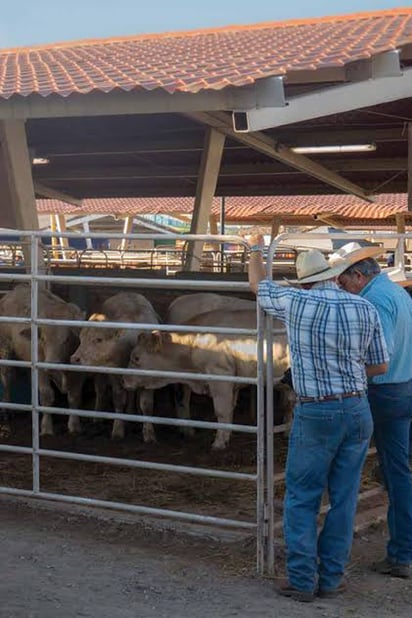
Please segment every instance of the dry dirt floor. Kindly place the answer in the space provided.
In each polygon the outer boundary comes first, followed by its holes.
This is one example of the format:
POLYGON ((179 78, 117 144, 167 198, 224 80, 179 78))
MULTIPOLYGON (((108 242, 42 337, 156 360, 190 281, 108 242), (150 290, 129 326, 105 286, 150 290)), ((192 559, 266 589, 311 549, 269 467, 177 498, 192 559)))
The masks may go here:
POLYGON ((185 526, 173 528, 159 519, 155 524, 141 518, 2 496, 0 500, 0 537, 1 567, 0 590, 0 618, 9 618, 276 618, 406 618, 411 616, 412 582, 376 575, 369 570, 370 561, 383 556, 385 531, 382 527, 371 528, 355 538, 352 559, 348 572, 348 591, 335 600, 317 600, 311 604, 303 604, 278 597, 274 591, 276 581, 283 573, 283 548, 280 541, 276 548, 277 564, 277 578, 258 578, 255 573, 254 539, 239 533, 195 532, 188 534, 185 526))
MULTIPOLYGON (((191 525, 60 504, 0 496, 0 618, 224 618, 229 617, 314 618, 376 618, 412 616, 411 601, 412 583, 379 576, 369 570, 370 563, 384 554, 385 534, 383 527, 363 529, 356 537, 351 565, 348 572, 349 590, 342 598, 305 605, 276 597, 273 578, 257 578, 255 570, 255 539, 249 534, 191 525)), ((255 487, 253 483, 139 469, 41 457, 41 489, 49 492, 96 498, 248 521, 255 521, 255 487)), ((213 431, 197 431, 194 439, 185 439, 173 428, 157 426, 158 444, 144 445, 138 424, 128 422, 126 440, 116 443, 110 440, 110 422, 84 421, 84 434, 70 438, 65 427, 65 417, 55 419, 56 436, 41 439, 41 448, 254 473, 256 465, 255 436, 243 434, 234 435, 229 448, 222 455, 210 453, 213 431)), ((0 485, 31 490, 31 456, 0 452, 0 485)), ((11 420, 11 434, 1 440, 4 444, 26 446, 31 445, 31 422, 27 414, 14 414, 11 420)), ((285 436, 275 436, 276 472, 283 470, 287 446, 285 436)), ((213 418, 209 402, 195 399, 192 408, 195 418, 213 418)), ((284 575, 282 539, 278 538, 276 548, 276 580, 284 575)), ((363 489, 376 488, 371 461, 365 469, 363 489)), ((382 504, 382 496, 361 503, 360 510, 382 504)), ((168 416, 168 402, 158 401, 158 415, 168 416)), ((236 422, 248 423, 248 412, 240 412, 236 422)), ((282 494, 282 485, 276 491, 278 507, 282 494)), ((277 508, 277 525, 281 524, 281 511, 277 508)))

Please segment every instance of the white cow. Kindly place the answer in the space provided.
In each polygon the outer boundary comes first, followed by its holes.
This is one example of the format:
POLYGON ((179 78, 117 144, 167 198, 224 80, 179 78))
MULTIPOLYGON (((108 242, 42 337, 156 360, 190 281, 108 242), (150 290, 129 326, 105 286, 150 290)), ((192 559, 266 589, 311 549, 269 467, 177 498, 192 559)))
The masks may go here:
MULTIPOLYGON (((131 354, 129 367, 148 370, 176 371, 247 377, 255 377, 257 372, 256 338, 236 335, 192 333, 167 333, 156 332, 141 334, 131 354)), ((232 382, 185 380, 192 390, 197 393, 210 395, 213 399, 214 411, 218 422, 231 423, 239 389, 243 386, 232 382)), ((219 326, 223 327, 256 328, 256 312, 252 310, 226 311, 219 310, 201 314, 187 323, 194 326, 219 326)), ((273 347, 274 369, 274 377, 276 381, 280 380, 289 365, 289 354, 286 335, 277 336, 273 347)), ((173 378, 163 377, 124 376, 123 383, 127 389, 134 389, 138 387, 153 388, 160 388, 175 381, 173 378)), ((226 430, 218 430, 212 448, 223 449, 227 446, 231 432, 226 430)), ((282 328, 282 323, 275 321, 275 328, 282 328)))
MULTIPOLYGON (((178 297, 169 305, 166 318, 167 323, 173 325, 182 325, 187 323, 188 321, 201 314, 217 310, 227 311, 242 310, 251 310, 256 311, 256 302, 252 300, 245 300, 232 296, 206 292, 187 294, 178 297)), ((174 391, 174 402, 177 417, 183 419, 191 419, 190 410, 191 390, 188 385, 182 384, 180 388, 176 385, 174 391)), ((185 427, 181 432, 188 437, 193 436, 194 432, 193 428, 185 427)))
MULTIPOLYGON (((72 364, 77 364, 110 367, 127 367, 133 347, 136 343, 139 331, 130 329, 114 328, 102 328, 84 327, 80 333, 80 345, 72 355, 70 360, 72 364)), ((103 321, 158 324, 159 319, 150 302, 140 294, 129 292, 121 292, 109 298, 102 304, 102 314, 93 314, 89 319, 93 321, 103 321)), ((119 413, 129 412, 134 408, 135 396, 132 402, 124 388, 120 375, 109 375, 107 379, 112 391, 112 397, 115 411, 119 413)), ((140 409, 144 415, 153 415, 153 390, 142 390, 140 394, 140 409)), ((124 422, 116 419, 113 424, 112 438, 124 439, 124 422)), ((152 423, 143 423, 143 436, 145 442, 155 441, 155 435, 152 423)), ((96 410, 101 405, 99 395, 101 388, 97 385, 96 410)))
POLYGON ((188 294, 177 297, 168 307, 166 321, 169 324, 174 324, 179 325, 184 324, 196 316, 205 313, 217 310, 228 310, 232 311, 239 310, 256 310, 256 302, 253 300, 246 300, 231 296, 214 293, 202 292, 200 293, 188 294))
MULTIPOLYGON (((38 330, 39 336, 38 355, 39 361, 54 363, 68 363, 70 356, 78 345, 78 333, 79 329, 66 326, 40 326, 38 330)), ((12 358, 25 361, 31 361, 31 326, 13 323, 0 323, 1 358, 12 358)), ((76 304, 66 302, 56 295, 45 289, 39 289, 38 314, 41 319, 79 320, 84 319, 84 314, 76 304)), ((29 317, 31 313, 31 294, 30 287, 25 284, 21 284, 5 294, 0 301, 0 315, 14 317, 29 317)), ((65 379, 64 372, 58 371, 39 371, 39 398, 42 406, 53 406, 55 395, 52 384, 56 385, 61 392, 65 392, 65 379)), ((4 401, 10 401, 10 386, 12 375, 11 368, 3 366, 0 370, 4 391, 4 401)), ((53 435, 53 426, 51 416, 46 414, 42 416, 41 429, 41 435, 53 435)), ((70 416, 68 426, 70 430, 76 419, 70 416)))

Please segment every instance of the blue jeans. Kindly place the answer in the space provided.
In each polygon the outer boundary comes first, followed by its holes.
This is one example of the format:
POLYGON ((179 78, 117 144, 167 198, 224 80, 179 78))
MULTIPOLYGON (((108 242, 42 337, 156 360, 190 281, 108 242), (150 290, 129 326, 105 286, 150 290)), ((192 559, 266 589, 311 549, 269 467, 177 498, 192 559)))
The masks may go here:
POLYGON ((412 479, 409 460, 410 450, 410 438, 412 414, 412 380, 404 383, 390 384, 369 385, 368 396, 374 420, 374 434, 378 457, 389 501, 388 516, 389 541, 387 547, 387 556, 389 560, 401 564, 412 564, 412 479))
POLYGON ((373 428, 369 404, 366 396, 337 400, 298 404, 295 409, 294 419, 289 440, 289 447, 286 468, 286 491, 284 509, 284 530, 287 549, 287 569, 290 584, 299 590, 314 591, 317 584, 324 590, 331 590, 339 585, 349 558, 353 535, 353 527, 361 474, 373 428), (330 505, 319 539, 317 533, 317 522, 322 496, 326 488, 328 490, 330 505))

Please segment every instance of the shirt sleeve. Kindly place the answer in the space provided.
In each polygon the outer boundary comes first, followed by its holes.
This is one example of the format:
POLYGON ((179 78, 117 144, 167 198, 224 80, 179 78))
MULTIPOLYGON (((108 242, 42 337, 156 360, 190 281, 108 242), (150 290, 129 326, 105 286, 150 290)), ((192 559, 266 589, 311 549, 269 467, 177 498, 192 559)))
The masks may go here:
POLYGON ((287 308, 292 291, 296 291, 293 288, 282 286, 272 281, 265 279, 260 282, 258 289, 257 298, 258 302, 264 311, 284 321, 286 320, 286 316, 287 308))
POLYGON ((381 321, 376 309, 372 307, 372 315, 375 319, 375 324, 372 336, 368 350, 366 360, 366 365, 377 365, 389 362, 389 355, 386 343, 383 329, 381 321))
POLYGON ((394 350, 395 324, 395 317, 393 312, 391 312, 386 308, 375 304, 376 309, 378 313, 382 327, 387 348, 390 360, 392 358, 394 350))

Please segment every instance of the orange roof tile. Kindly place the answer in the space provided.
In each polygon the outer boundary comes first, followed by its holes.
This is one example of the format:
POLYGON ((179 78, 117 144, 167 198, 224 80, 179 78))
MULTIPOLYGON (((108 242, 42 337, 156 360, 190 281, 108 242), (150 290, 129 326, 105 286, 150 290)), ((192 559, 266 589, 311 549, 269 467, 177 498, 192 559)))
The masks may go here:
POLYGON ((223 28, 97 40, 90 40, 27 48, 0 50, 0 98, 7 99, 15 95, 28 96, 36 93, 44 97, 55 94, 65 97, 75 93, 85 94, 94 91, 100 92, 162 89, 170 93, 179 92, 195 93, 201 90, 219 90, 227 86, 244 86, 262 78, 303 70, 314 70, 326 67, 338 67, 412 42, 412 7, 374 12, 321 18, 257 24, 249 26, 232 26, 223 28))
MULTIPOLYGON (((355 219, 377 219, 381 220, 393 216, 398 213, 407 212, 407 194, 383 194, 376 197, 375 203, 368 203, 356 197, 348 195, 262 196, 229 197, 225 198, 225 211, 228 219, 237 220, 245 220, 260 216, 268 220, 272 217, 284 215, 310 216, 322 214, 335 215, 346 218, 355 219)), ((37 199, 37 205, 39 214, 114 214, 122 216, 148 214, 190 214, 193 210, 194 198, 166 198, 121 198, 83 199, 81 208, 55 200, 37 199)), ((212 210, 213 214, 219 215, 221 200, 215 196, 212 210)))

